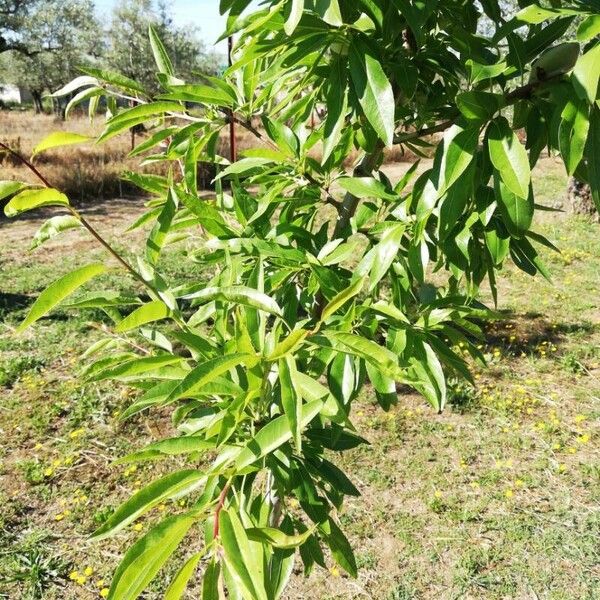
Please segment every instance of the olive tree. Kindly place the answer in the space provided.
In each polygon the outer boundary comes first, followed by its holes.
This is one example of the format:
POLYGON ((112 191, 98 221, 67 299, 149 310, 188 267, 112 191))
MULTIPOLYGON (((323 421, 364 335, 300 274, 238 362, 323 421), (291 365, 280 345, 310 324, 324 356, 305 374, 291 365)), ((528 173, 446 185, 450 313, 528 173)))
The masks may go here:
MULTIPOLYGON (((333 560, 354 577, 358 571, 353 553, 336 516, 346 497, 360 494, 351 476, 335 465, 336 454, 366 443, 353 424, 353 401, 367 384, 384 411, 399 400, 398 390, 410 385, 438 412, 445 406, 448 376, 470 379, 469 362, 484 360, 477 346, 488 310, 478 299, 480 288, 488 284, 496 298, 496 273, 508 260, 530 275, 546 274, 537 249, 552 244, 533 229, 536 201, 530 173, 545 148, 561 155, 567 172, 589 183, 597 205, 600 192, 600 109, 598 105, 600 6, 598 0, 551 2, 543 6, 523 1, 519 10, 505 17, 493 0, 265 0, 258 9, 248 0, 220 0, 229 35, 237 35, 232 65, 221 78, 182 81, 154 30, 149 33, 162 91, 153 97, 139 82, 109 71, 78 79, 58 93, 81 90, 75 99, 106 97, 110 114, 98 143, 143 122, 151 133, 133 152, 173 166, 168 177, 132 175, 152 196, 148 211, 136 224, 153 223, 147 241, 134 263, 119 255, 34 165, 41 187, 11 181, 1 184, 9 217, 43 205, 60 205, 67 214, 54 217, 38 233, 38 243, 67 228, 84 226, 139 285, 139 295, 103 289, 65 298, 109 268, 105 263, 88 264, 58 279, 34 302, 21 330, 57 306, 103 309, 114 322, 114 334, 88 348, 86 375, 92 381, 115 379, 141 391, 120 417, 171 407, 176 434, 119 459, 121 463, 160 461, 177 466, 129 498, 94 534, 95 540, 113 536, 166 499, 187 498, 129 548, 113 577, 109 598, 136 599, 179 546, 192 548, 165 596, 178 599, 197 570, 202 572, 202 598, 269 599, 281 597, 299 554, 306 573, 333 560), (419 155, 433 153, 433 160, 421 173, 415 164, 400 181, 390 181, 381 168, 387 148, 404 147, 419 155), (218 141, 232 120, 256 138, 256 144, 233 162, 218 153, 218 141), (164 249, 185 239, 192 280, 170 281, 161 265, 164 249), (198 162, 216 164, 215 192, 204 196, 197 187, 198 162), (556 44, 578 17, 577 40, 556 44), (312 130, 306 123, 317 106, 325 116, 312 130), (135 106, 117 109, 121 97, 133 99, 135 106), (493 25, 484 36, 479 26, 482 20, 493 25)), ((43 142, 39 150, 75 140, 63 133, 43 142)))

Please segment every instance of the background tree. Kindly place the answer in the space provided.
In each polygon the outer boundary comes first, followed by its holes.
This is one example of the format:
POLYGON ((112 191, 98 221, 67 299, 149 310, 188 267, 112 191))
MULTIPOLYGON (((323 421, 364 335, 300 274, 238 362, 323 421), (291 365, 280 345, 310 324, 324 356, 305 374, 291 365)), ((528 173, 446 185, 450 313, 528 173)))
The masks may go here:
POLYGON ((120 72, 144 85, 148 90, 157 91, 158 87, 150 42, 147 35, 148 27, 152 25, 163 42, 170 56, 177 75, 187 79, 195 72, 214 74, 222 62, 222 57, 206 51, 204 45, 197 37, 198 31, 194 26, 179 27, 175 25, 171 16, 168 3, 162 1, 146 0, 126 0, 117 5, 113 11, 112 24, 108 31, 108 44, 107 63, 110 68, 120 72))
POLYGON ((18 34, 19 45, 27 50, 14 49, 2 55, 0 64, 3 73, 2 78, 9 82, 31 91, 36 112, 42 111, 42 94, 54 91, 81 73, 79 67, 97 62, 103 51, 102 30, 95 16, 93 0, 45 0, 36 4, 20 17, 18 25, 18 34))
POLYGON ((37 51, 29 47, 20 38, 24 22, 31 11, 44 2, 44 0, 0 0, 0 53, 11 50, 15 50, 26 54, 30 54, 37 51))

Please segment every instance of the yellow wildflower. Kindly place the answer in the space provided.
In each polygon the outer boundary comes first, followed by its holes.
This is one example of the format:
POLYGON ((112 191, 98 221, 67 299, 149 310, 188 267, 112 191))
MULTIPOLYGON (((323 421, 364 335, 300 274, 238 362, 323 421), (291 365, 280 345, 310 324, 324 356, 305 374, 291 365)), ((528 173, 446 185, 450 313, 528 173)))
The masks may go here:
POLYGON ((109 593, 109 589, 108 588, 104 588, 100 590, 100 595, 102 598, 106 598, 107 597, 109 593))
POLYGON ((506 489, 504 493, 505 497, 508 499, 512 498, 514 495, 514 493, 512 489, 506 489))
POLYGON ((93 568, 88 566, 84 571, 84 574, 89 577, 90 576, 94 573, 93 568))

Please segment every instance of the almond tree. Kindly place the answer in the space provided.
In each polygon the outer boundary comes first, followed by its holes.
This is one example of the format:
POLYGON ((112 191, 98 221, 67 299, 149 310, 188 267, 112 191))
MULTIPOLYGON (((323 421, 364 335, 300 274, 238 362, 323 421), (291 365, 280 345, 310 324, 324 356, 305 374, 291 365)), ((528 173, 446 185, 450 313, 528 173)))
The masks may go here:
MULTIPOLYGON (((537 249, 552 245, 532 227, 538 205, 530 173, 544 150, 561 154, 567 173, 589 183, 597 206, 600 202, 600 109, 598 104, 600 7, 598 0, 553 1, 543 6, 521 0, 522 9, 506 18, 493 0, 264 0, 258 9, 248 0, 221 0, 229 34, 237 35, 232 67, 221 77, 186 82, 177 77, 167 52, 153 29, 149 35, 162 92, 154 97, 137 81, 114 72, 91 71, 58 93, 80 90, 74 101, 106 97, 110 113, 100 143, 141 122, 152 131, 135 152, 173 166, 169 177, 131 175, 153 198, 139 224, 153 223, 146 245, 132 263, 119 254, 33 165, 41 186, 4 181, 0 196, 12 197, 5 210, 9 217, 43 205, 59 205, 66 214, 54 217, 38 232, 37 243, 71 227, 85 227, 139 286, 138 296, 104 288, 64 299, 110 267, 103 263, 88 264, 60 278, 40 295, 20 328, 29 326, 56 306, 103 309, 114 322, 114 333, 87 350, 89 380, 117 379, 141 391, 121 418, 170 406, 177 434, 120 459, 122 463, 187 459, 187 469, 174 469, 133 495, 94 533, 95 540, 114 535, 168 498, 187 499, 131 546, 114 574, 109 598, 136 599, 179 546, 193 549, 168 588, 166 598, 180 598, 197 569, 203 574, 202 597, 270 600, 281 596, 299 556, 306 573, 333 560, 354 577, 357 563, 336 516, 346 495, 359 495, 359 489, 335 463, 336 454, 366 443, 353 424, 352 403, 367 384, 384 411, 398 401, 398 384, 413 387, 438 411, 445 405, 447 376, 469 378, 469 362, 484 360, 477 347, 487 310, 477 298, 484 284, 497 296, 495 273, 508 260, 530 275, 546 274, 537 249), (387 147, 434 151, 434 162, 419 175, 415 164, 399 182, 391 182, 380 169, 387 147), (233 162, 218 154, 218 141, 232 121, 256 137, 256 145, 233 162), (164 248, 185 240, 192 281, 168 280, 161 265, 164 248), (218 170, 213 195, 198 193, 197 162, 213 162, 218 170), (324 118, 313 131, 306 124, 316 107, 325 107, 324 118), (577 41, 556 43, 579 17, 577 41), (478 34, 483 19, 494 24, 486 35, 478 34), (117 109, 124 97, 135 106, 117 109)), ((42 143, 38 150, 78 140, 61 133, 42 143)))

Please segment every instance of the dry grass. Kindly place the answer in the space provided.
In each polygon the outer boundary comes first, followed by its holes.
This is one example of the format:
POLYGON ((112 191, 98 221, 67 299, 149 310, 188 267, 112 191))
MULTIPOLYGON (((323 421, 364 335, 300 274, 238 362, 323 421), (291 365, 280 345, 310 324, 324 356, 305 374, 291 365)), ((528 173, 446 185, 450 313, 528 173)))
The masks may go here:
MULTIPOLYGON (((124 171, 140 169, 140 158, 128 158, 132 142, 130 134, 126 133, 111 139, 108 143, 100 145, 90 144, 65 147, 44 153, 35 159, 35 163, 54 186, 66 193, 75 201, 93 201, 140 194, 139 190, 120 178, 124 171)), ((69 131, 93 136, 98 134, 103 126, 103 119, 100 115, 92 124, 84 115, 76 115, 66 122, 47 114, 36 115, 31 112, 0 111, 0 140, 26 157, 30 156, 34 147, 49 134, 56 131, 69 131)), ((1 178, 33 181, 34 176, 10 154, 0 152, 1 178)), ((240 155, 248 148, 265 146, 264 142, 256 138, 249 132, 238 126, 236 132, 237 148, 240 155)), ((414 154, 397 147, 385 151, 385 164, 414 161, 414 154)), ((229 158, 229 142, 225 131, 219 146, 219 153, 229 158)), ((143 169, 148 172, 164 172, 165 166, 154 165, 143 169)), ((356 159, 357 151, 348 158, 348 165, 356 159)), ((314 151, 314 157, 318 159, 321 152, 317 146, 314 151)), ((137 134, 136 143, 140 142, 145 134, 137 134)), ((210 177, 203 183, 209 186, 210 177)))

